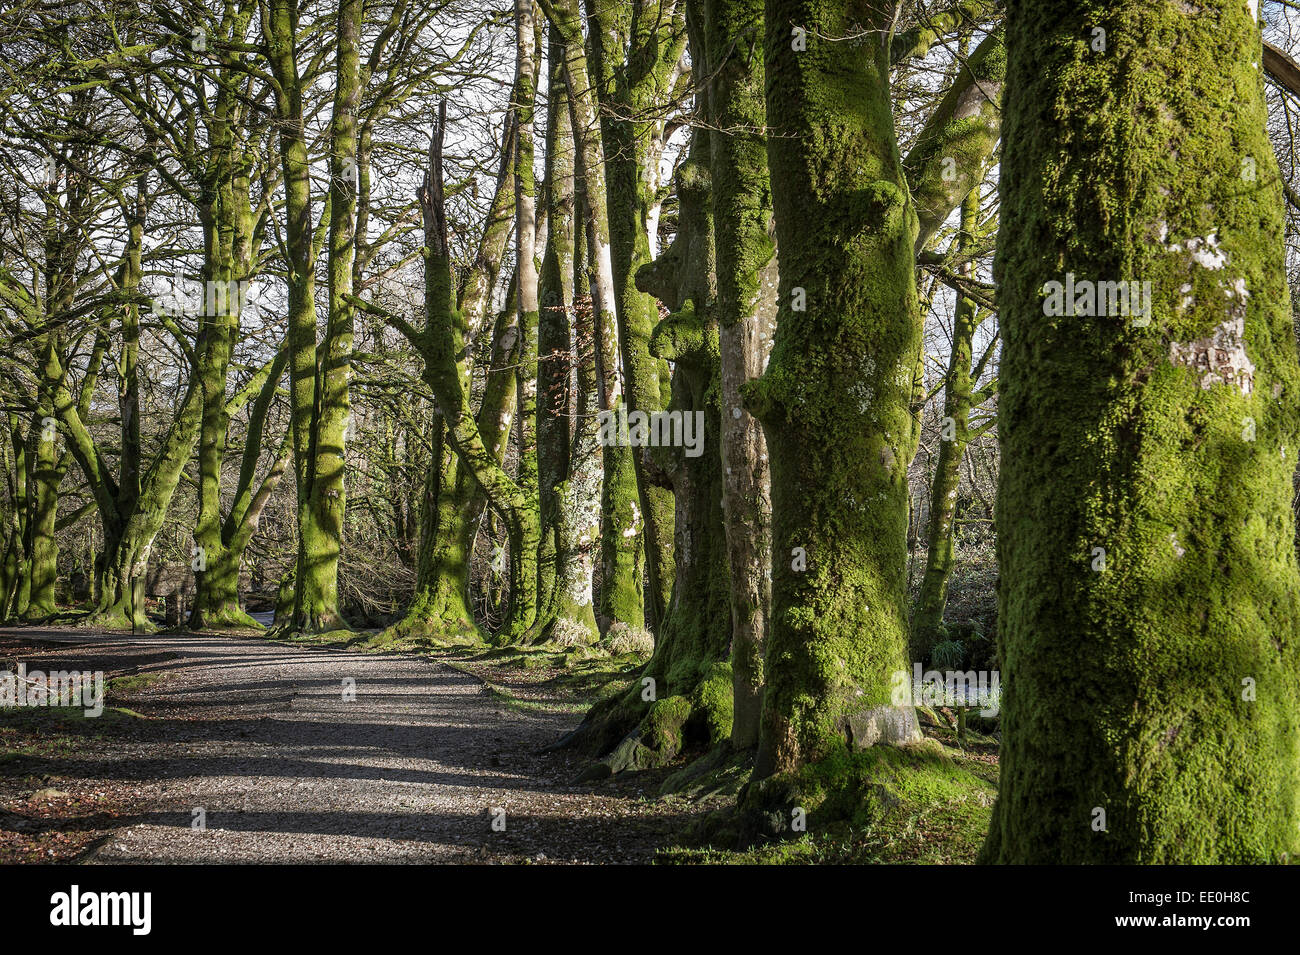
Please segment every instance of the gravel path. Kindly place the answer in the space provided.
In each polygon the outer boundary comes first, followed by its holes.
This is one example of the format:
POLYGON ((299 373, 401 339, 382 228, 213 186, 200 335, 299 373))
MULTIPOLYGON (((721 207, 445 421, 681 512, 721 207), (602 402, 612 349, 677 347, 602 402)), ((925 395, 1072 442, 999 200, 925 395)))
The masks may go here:
POLYGON ((80 658, 105 669, 162 674, 162 678, 129 703, 147 718, 130 721, 129 732, 103 734, 94 751, 75 758, 72 775, 86 779, 135 780, 150 810, 129 818, 88 856, 90 863, 267 862, 644 862, 682 821, 679 807, 646 798, 631 787, 597 789, 569 784, 578 768, 570 756, 539 753, 579 719, 572 714, 510 708, 474 678, 443 664, 419 658, 288 647, 250 638, 181 635, 128 636, 25 630, 7 634, 72 645, 41 654, 46 664, 75 669, 80 658), (195 810, 202 810, 207 829, 195 828, 195 810))

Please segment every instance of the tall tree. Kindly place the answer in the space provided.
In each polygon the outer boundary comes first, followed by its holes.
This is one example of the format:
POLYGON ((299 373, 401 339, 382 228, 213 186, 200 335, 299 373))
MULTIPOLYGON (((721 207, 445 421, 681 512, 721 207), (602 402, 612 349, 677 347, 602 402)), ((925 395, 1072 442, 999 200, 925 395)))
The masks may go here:
POLYGON ((1296 680, 1300 602, 1291 505, 1300 376, 1285 274, 1281 188, 1266 127, 1259 28, 1252 3, 1211 0, 1195 9, 1129 0, 1080 5, 1065 0, 1012 0, 1008 12, 1008 75, 997 274, 1004 341, 1000 406, 999 619, 1005 681, 1000 791, 982 860, 1009 863, 1207 863, 1280 861, 1299 846, 1300 698, 1296 680), (1117 282, 1133 282, 1125 309, 1117 282))
MULTIPOLYGON (((601 102, 594 86, 593 63, 603 63, 603 45, 587 31, 593 54, 588 57, 578 0, 558 0, 552 5, 542 0, 551 23, 564 40, 563 68, 575 146, 575 199, 582 211, 592 305, 593 356, 598 370, 599 404, 591 413, 604 412, 616 416, 627 411, 618 321, 618 295, 615 283, 601 102)), ((598 616, 605 627, 619 622, 640 631, 645 625, 644 589, 645 545, 639 517, 640 507, 633 449, 608 441, 601 446, 602 472, 599 537, 601 580, 598 616)), ((585 480, 570 485, 576 492, 583 483, 591 487, 592 476, 589 470, 585 480)))
MULTIPOLYGON (((665 410, 668 421, 682 424, 676 440, 645 450, 644 474, 673 492, 678 550, 671 599, 655 640, 653 654, 630 691, 593 707, 580 727, 565 741, 604 757, 583 772, 586 778, 661 765, 687 749, 707 748, 707 754, 674 780, 674 786, 715 765, 728 752, 733 727, 732 618, 723 504, 723 457, 720 451, 721 366, 717 312, 718 295, 711 168, 712 133, 704 125, 692 130, 689 152, 674 176, 678 210, 674 239, 663 253, 637 271, 637 288, 656 297, 668 311, 649 339, 649 355, 673 363, 672 394, 665 410)), ((686 16, 696 78, 714 75, 705 50, 703 9, 692 5, 686 16)), ((697 89, 697 104, 706 115, 707 89, 697 89)))
MULTIPOLYGON (((477 633, 478 628, 469 601, 470 567, 473 548, 488 498, 469 467, 463 466, 446 433, 446 424, 439 410, 432 410, 432 449, 421 503, 419 552, 417 561, 415 591, 404 619, 392 628, 394 633, 477 633)), ((470 334, 484 332, 514 219, 514 193, 512 179, 515 158, 517 114, 508 109, 502 135, 500 165, 473 261, 461 281, 456 302, 470 334)), ((512 308, 505 311, 493 322, 484 385, 477 416, 478 429, 495 462, 501 463, 516 407, 517 389, 513 372, 519 347, 518 325, 512 308)), ((472 381, 471 351, 465 355, 467 374, 472 381)), ((511 97, 520 95, 517 86, 511 97)))
MULTIPOLYGON (((537 564, 540 536, 534 425, 522 429, 519 479, 511 478, 502 465, 496 437, 505 440, 510 430, 507 413, 481 427, 470 404, 470 368, 464 315, 455 307, 442 180, 442 139, 446 126, 444 100, 431 142, 428 170, 419 194, 425 226, 425 328, 419 331, 403 318, 370 305, 417 348, 424 360, 424 375, 446 427, 446 436, 468 478, 472 478, 507 529, 510 551, 510 601, 500 639, 512 643, 526 636, 537 615, 537 564)), ((515 102, 517 154, 513 157, 517 231, 528 235, 517 241, 517 259, 528 262, 533 274, 521 280, 519 268, 507 312, 513 313, 514 345, 520 357, 503 368, 516 370, 514 375, 488 378, 488 385, 513 379, 521 414, 536 420, 537 280, 532 254, 536 241, 532 173, 531 127, 535 96, 534 46, 537 41, 531 7, 517 6, 516 89, 522 97, 515 102), (521 132, 525 123, 530 127, 527 142, 521 132), (531 333, 523 329, 531 321, 531 333)), ((457 550, 467 562, 469 547, 457 544, 457 550)), ((490 395, 485 395, 483 408, 488 408, 490 395)), ((497 341, 510 343, 500 332, 497 341)), ((472 543, 471 534, 460 540, 472 543)))
POLYGON ((564 75, 565 41, 553 23, 547 31, 549 85, 547 101, 546 174, 543 195, 548 218, 546 247, 540 277, 538 448, 543 536, 539 564, 539 613, 533 629, 540 636, 549 633, 553 625, 560 625, 566 640, 592 642, 599 638, 593 604, 591 552, 598 532, 600 463, 593 397, 594 377, 584 382, 583 361, 595 370, 590 334, 579 336, 576 329, 574 140, 564 75))
POLYGON ((526 489, 508 475, 484 437, 470 405, 468 364, 465 357, 465 320, 455 308, 442 176, 442 141, 446 126, 446 105, 443 101, 431 140, 428 170, 419 194, 425 226, 426 328, 418 331, 398 315, 384 316, 418 348, 424 360, 424 373, 446 425, 448 438, 463 467, 469 470, 506 526, 511 547, 523 556, 513 561, 512 594, 525 589, 523 596, 514 596, 503 631, 503 640, 521 639, 532 622, 536 606, 525 591, 530 585, 535 595, 536 579, 521 576, 521 567, 536 566, 538 536, 534 530, 531 550, 519 546, 527 540, 527 521, 537 522, 536 497, 530 498, 526 489), (522 581, 522 587, 515 589, 516 580, 522 581))
POLYGON ((520 349, 516 373, 518 393, 517 419, 519 456, 516 484, 520 497, 503 517, 509 529, 509 557, 511 564, 511 611, 506 633, 508 639, 520 639, 534 624, 539 602, 538 558, 541 541, 541 525, 537 443, 537 406, 539 307, 539 272, 536 259, 537 228, 534 129, 537 89, 535 60, 539 38, 533 0, 515 0, 516 46, 516 85, 520 97, 511 105, 518 118, 516 133, 518 140, 514 171, 516 210, 516 296, 520 349))
MULTIPOLYGON (((685 5, 677 0, 587 0, 590 71, 600 110, 612 269, 625 402, 629 411, 655 412, 666 403, 671 382, 664 361, 651 354, 649 340, 660 317, 654 297, 636 287, 636 272, 653 259, 652 230, 659 206, 658 167, 662 153, 666 109, 683 78, 683 54, 686 46, 685 5)), ((638 497, 635 501, 609 497, 627 489, 607 470, 606 510, 612 512, 605 526, 618 528, 618 537, 604 541, 603 547, 625 547, 627 537, 640 537, 644 545, 648 623, 657 627, 664 617, 672 586, 673 503, 670 491, 649 479, 642 455, 633 455, 638 497)))
MULTIPOLYGON (((167 139, 180 164, 198 185, 190 194, 203 232, 203 304, 199 320, 206 325, 202 364, 203 413, 198 445, 198 512, 194 534, 195 597, 189 623, 195 629, 229 626, 259 626, 239 607, 238 582, 246 544, 257 521, 232 520, 234 513, 222 515, 222 476, 232 412, 245 403, 231 407, 228 384, 249 283, 262 266, 260 245, 270 207, 270 195, 254 195, 259 176, 266 187, 273 178, 265 157, 269 144, 257 110, 249 106, 249 81, 244 69, 216 55, 218 45, 247 43, 254 11, 251 4, 227 16, 205 21, 200 29, 206 31, 203 51, 191 51, 197 61, 187 82, 174 81, 175 103, 183 120, 170 125, 149 123, 154 136, 167 139), (201 62, 209 48, 217 62, 212 68, 201 62), (208 86, 217 92, 208 109, 208 86)), ((262 418, 250 422, 242 459, 256 466, 269 400, 253 405, 262 418)), ((147 99, 134 88, 119 92, 142 116, 153 117, 147 99)), ((233 495, 238 499, 247 492, 254 472, 241 466, 241 485, 233 495)), ((278 360, 275 377, 264 384, 273 391, 278 386, 284 360, 278 360)), ((270 489, 277 483, 279 473, 273 464, 270 489)))
MULTIPOLYGON (((338 565, 345 500, 343 463, 353 318, 346 298, 331 296, 331 309, 324 341, 318 346, 315 295, 317 250, 314 241, 305 97, 311 83, 311 70, 300 69, 298 53, 299 27, 297 7, 286 0, 267 0, 262 7, 262 27, 273 80, 284 189, 285 248, 288 283, 288 337, 291 419, 298 498, 298 551, 294 581, 294 611, 288 625, 292 630, 327 631, 345 626, 338 604, 338 565)), ((345 237, 355 229, 355 165, 355 109, 360 1, 350 0, 340 6, 338 27, 341 34, 330 166, 331 281, 340 292, 351 289, 343 271, 351 272, 350 243, 345 237), (348 207, 334 211, 335 202, 348 207)))
POLYGON ((711 137, 711 197, 716 238, 717 310, 720 349, 722 497, 731 588, 731 644, 734 702, 731 742, 737 750, 757 745, 762 700, 763 660, 770 611, 771 509, 767 449, 760 423, 743 406, 741 388, 764 371, 770 350, 776 303, 777 265, 771 234, 771 197, 766 156, 763 60, 763 0, 706 0, 700 17, 707 47, 709 85, 703 99, 711 137))
POLYGON ((907 463, 912 457, 911 387, 920 334, 913 249, 918 227, 895 140, 889 78, 892 13, 865 1, 834 7, 805 0, 768 0, 766 13, 768 152, 781 271, 777 331, 765 376, 746 387, 749 407, 764 424, 772 467, 773 539, 772 625, 767 655, 767 683, 756 778, 792 770, 844 747, 920 738, 912 709, 892 703, 891 674, 905 669, 907 638, 906 580, 907 463))
MULTIPOLYGON (((974 384, 991 358, 997 340, 990 341, 976 366, 972 370, 972 348, 981 317, 976 301, 958 291, 954 313, 947 368, 943 384, 944 398, 938 448, 930 490, 930 503, 926 533, 926 563, 912 619, 911 660, 922 661, 942 635, 949 580, 954 564, 954 538, 961 464, 969 442, 990 427, 993 419, 972 429, 970 415, 994 391, 995 381, 975 391, 974 384)), ((955 245, 957 255, 969 254, 976 244, 981 190, 974 188, 962 202, 960 229, 955 245)), ((958 267, 967 278, 975 274, 972 261, 958 267)))

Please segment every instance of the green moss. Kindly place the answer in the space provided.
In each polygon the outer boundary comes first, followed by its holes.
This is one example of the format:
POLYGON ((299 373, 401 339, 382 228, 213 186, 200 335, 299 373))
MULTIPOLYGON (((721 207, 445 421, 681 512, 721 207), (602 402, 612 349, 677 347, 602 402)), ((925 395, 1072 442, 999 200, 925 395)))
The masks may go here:
POLYGON ((718 810, 687 834, 693 845, 663 849, 656 861, 668 864, 700 864, 971 863, 986 832, 996 785, 971 771, 978 763, 931 740, 918 745, 878 748, 852 753, 844 749, 794 774, 775 776, 744 789, 738 810, 718 810))
POLYGON ((779 311, 773 349, 766 374, 744 390, 747 406, 764 424, 772 471, 773 542, 772 620, 757 775, 789 772, 844 743, 844 717, 890 703, 890 674, 905 668, 907 633, 907 465, 913 456, 912 381, 921 332, 912 247, 918 230, 895 140, 887 51, 878 42, 846 43, 818 40, 886 28, 889 15, 873 9, 802 0, 780 0, 767 6, 767 72, 768 152, 780 263, 779 311), (806 52, 791 51, 788 23, 805 25, 810 41, 806 52))
POLYGON ((106 688, 106 694, 133 694, 160 684, 167 679, 167 674, 155 672, 151 673, 143 673, 113 678, 108 681, 106 688))
POLYGON ((1010 13, 998 273, 1003 341, 999 426, 1002 448, 998 509, 999 621, 1004 686, 1002 787, 983 861, 1009 863, 1274 863, 1300 850, 1300 659, 1300 572, 1296 567, 1291 501, 1300 375, 1286 281, 1281 191, 1266 128, 1259 31, 1244 3, 1210 0, 1192 17, 1177 6, 1124 0, 1097 13, 1064 0, 1020 2, 1010 13), (1080 280, 1151 282, 1152 310, 1146 324, 1111 315, 1046 315, 1043 287, 1069 273, 1080 280), (1254 376, 1225 381, 1189 367, 1179 352, 1239 322, 1254 376), (1093 27, 1106 29, 1106 54, 1090 49, 1093 27))
POLYGON ((709 666, 695 688, 692 701, 696 719, 702 723, 709 745, 715 745, 730 738, 732 727, 733 705, 732 667, 730 662, 722 661, 709 666))
POLYGON ((651 706, 642 725, 645 745, 654 750, 664 759, 670 759, 681 750, 684 739, 684 727, 692 712, 691 700, 683 696, 674 696, 654 702, 651 706))
POLYGON ((722 740, 702 756, 666 778, 660 788, 660 794, 686 799, 697 805, 707 804, 713 797, 723 797, 732 803, 748 781, 752 765, 752 751, 735 752, 728 740, 722 740))

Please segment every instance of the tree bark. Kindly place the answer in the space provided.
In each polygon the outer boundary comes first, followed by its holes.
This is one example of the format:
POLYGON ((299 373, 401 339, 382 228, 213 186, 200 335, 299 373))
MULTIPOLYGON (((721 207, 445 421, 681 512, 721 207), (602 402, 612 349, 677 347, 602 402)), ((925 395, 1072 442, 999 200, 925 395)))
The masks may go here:
MULTIPOLYGON (((198 445, 198 515, 195 526, 195 596, 189 623, 191 629, 261 626, 239 608, 238 577, 243 552, 229 552, 230 539, 223 531, 221 500, 222 474, 231 417, 227 389, 231 358, 238 340, 245 285, 254 270, 254 216, 245 151, 250 147, 247 119, 228 73, 220 75, 213 119, 207 123, 208 145, 200 172, 199 218, 204 230, 204 308, 200 320, 207 331, 200 375, 203 391, 203 412, 198 445)), ((260 453, 261 422, 249 428, 243 457, 260 453)), ((244 38, 251 14, 235 17, 229 27, 235 40, 244 38)))
MULTIPOLYGON (((575 145, 576 194, 585 213, 584 226, 593 310, 594 357, 598 371, 599 408, 591 410, 616 414, 627 409, 618 329, 617 300, 613 267, 603 127, 593 65, 602 61, 603 46, 593 39, 590 59, 584 46, 581 15, 577 0, 559 0, 550 9, 552 22, 565 39, 564 72, 575 145)), ((614 444, 601 445, 602 469, 599 540, 601 579, 597 619, 604 629, 618 622, 638 631, 645 627, 644 549, 636 471, 631 449, 614 444)), ((580 484, 591 487, 591 474, 580 484)))
MULTIPOLYGON (((649 339, 660 318, 655 298, 637 289, 634 276, 653 259, 650 230, 657 206, 657 169, 662 147, 661 107, 672 90, 686 40, 684 11, 676 0, 638 0, 630 5, 620 0, 587 0, 591 72, 601 111, 600 122, 604 153, 613 283, 627 412, 655 412, 665 405, 671 385, 664 362, 650 353, 649 339)), ((612 514, 610 523, 642 536, 647 574, 646 619, 653 628, 662 623, 671 592, 673 572, 672 538, 673 503, 669 489, 656 485, 646 473, 641 455, 632 455, 638 495, 630 523, 620 514, 612 514)), ((607 495, 623 492, 620 471, 606 468, 607 495)))
POLYGON ((508 513, 498 512, 507 526, 511 572, 510 609, 502 637, 507 643, 521 640, 534 624, 539 604, 538 554, 541 541, 537 439, 537 399, 539 308, 536 250, 537 229, 533 131, 536 99, 535 46, 538 42, 533 0, 515 0, 516 46, 516 85, 521 95, 512 106, 517 116, 518 148, 515 159, 517 317, 520 334, 520 357, 517 365, 519 457, 516 485, 519 494, 508 513))
POLYGON ((757 746, 762 703, 763 659, 770 611, 771 507, 767 449, 760 423, 742 406, 741 386, 764 373, 775 323, 777 271, 774 244, 770 236, 771 206, 764 128, 766 121, 763 87, 763 0, 706 0, 701 19, 707 43, 710 84, 706 100, 711 136, 712 203, 716 241, 721 401, 722 498, 731 586, 731 651, 734 703, 731 743, 736 750, 757 746))
POLYGON ((574 370, 576 363, 574 265, 575 225, 574 140, 564 73, 567 46, 559 28, 552 24, 548 31, 548 61, 550 73, 547 122, 545 202, 548 210, 547 242, 540 279, 539 382, 538 426, 540 489, 543 535, 539 563, 540 610, 533 629, 539 637, 550 636, 557 626, 564 641, 593 643, 599 636, 593 610, 589 548, 595 537, 588 517, 581 515, 582 502, 567 498, 572 468, 590 469, 592 462, 571 457, 574 450, 600 458, 597 446, 575 448, 576 432, 584 426, 580 411, 575 419, 574 370))
POLYGON ((1206 864, 1279 862, 1297 852, 1300 686, 1296 682, 1300 596, 1291 507, 1300 378, 1286 279, 1281 188, 1266 125, 1259 29, 1251 4, 1214 0, 1193 8, 1123 0, 1092 9, 1064 0, 1013 0, 1008 9, 1008 66, 999 247, 995 266, 1004 343, 1000 380, 999 615, 1004 684, 1001 785, 982 862, 1206 864), (1145 308, 1122 309, 1109 293, 1090 297, 1093 282, 1150 282, 1145 308), (1050 283, 1069 281, 1077 290, 1068 304, 1050 283))
MULTIPOLYGON (((953 533, 960 479, 960 468, 970 437, 969 428, 972 394, 971 364, 973 339, 977 324, 977 305, 966 296, 958 295, 954 316, 939 445, 931 487, 931 498, 926 540, 926 564, 912 622, 911 660, 924 661, 942 634, 948 586, 954 559, 953 533)), ((972 245, 979 212, 980 190, 974 187, 963 201, 961 213, 961 232, 957 242, 959 252, 972 245)))
POLYGON ((755 779, 790 771, 844 749, 920 738, 913 709, 893 702, 893 674, 904 671, 907 647, 907 464, 914 452, 911 386, 920 333, 913 252, 917 223, 894 137, 887 43, 881 41, 891 17, 866 1, 832 5, 821 0, 768 0, 766 10, 768 153, 781 272, 777 329, 768 371, 745 389, 748 407, 764 424, 772 467, 773 541, 772 617, 763 718, 755 779), (805 32, 806 49, 792 42, 792 24, 805 32))

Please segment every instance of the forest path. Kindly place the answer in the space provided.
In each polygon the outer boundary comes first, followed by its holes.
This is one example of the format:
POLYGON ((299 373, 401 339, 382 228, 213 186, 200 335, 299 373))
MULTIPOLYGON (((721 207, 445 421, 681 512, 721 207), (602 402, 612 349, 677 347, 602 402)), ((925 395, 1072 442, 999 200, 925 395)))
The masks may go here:
POLYGON ((150 809, 128 818, 84 860, 91 863, 266 862, 645 862, 681 823, 680 810, 645 798, 633 789, 609 790, 570 785, 578 767, 571 756, 539 752, 579 720, 574 714, 508 707, 474 677, 431 659, 285 646, 254 638, 184 634, 138 636, 24 629, 0 631, 3 636, 42 643, 24 658, 30 668, 87 669, 161 675, 155 683, 132 693, 126 704, 145 718, 110 720, 95 728, 93 744, 59 765, 59 774, 76 778, 134 782, 150 809), (493 830, 493 813, 504 808, 504 831, 493 830), (206 830, 193 827, 196 808, 206 816, 206 830))

